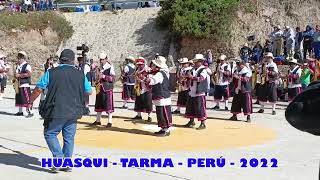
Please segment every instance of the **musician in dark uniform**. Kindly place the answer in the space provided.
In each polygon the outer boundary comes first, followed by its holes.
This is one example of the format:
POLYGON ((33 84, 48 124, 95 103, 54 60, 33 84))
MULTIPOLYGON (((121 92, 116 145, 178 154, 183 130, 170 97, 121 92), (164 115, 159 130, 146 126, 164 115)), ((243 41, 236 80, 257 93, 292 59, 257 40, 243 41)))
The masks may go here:
POLYGON ((135 68, 134 61, 135 61, 134 57, 130 56, 125 59, 126 63, 126 65, 123 70, 122 74, 123 78, 123 82, 122 97, 123 102, 124 100, 123 108, 127 109, 127 102, 130 101, 134 101, 135 99, 135 94, 134 90, 135 80, 134 76, 135 68))
POLYGON ((275 112, 276 107, 276 103, 278 98, 277 93, 277 89, 278 83, 277 85, 278 77, 278 70, 277 65, 273 62, 273 58, 274 58, 272 53, 267 53, 265 57, 266 59, 265 69, 263 69, 262 75, 264 76, 264 73, 266 77, 262 77, 262 81, 260 89, 262 91, 260 91, 258 99, 260 103, 261 107, 258 113, 264 113, 264 106, 269 102, 272 106, 272 115, 276 115, 276 110, 275 112))
POLYGON ((166 60, 163 56, 158 56, 157 59, 153 60, 151 64, 152 72, 154 72, 153 76, 146 79, 146 84, 150 86, 152 86, 152 101, 155 106, 156 106, 156 110, 158 125, 161 129, 160 131, 154 133, 157 135, 162 137, 171 135, 170 134, 170 130, 169 129, 172 125, 171 102, 171 96, 169 88, 169 70, 167 65, 166 64, 166 60))
POLYGON ((191 82, 187 76, 191 73, 192 69, 192 67, 190 67, 190 62, 187 58, 183 58, 180 62, 181 68, 179 72, 179 74, 177 74, 179 88, 178 89, 179 93, 178 91, 177 109, 173 112, 171 113, 176 114, 180 114, 180 108, 185 108, 187 104, 187 101, 189 96, 190 84, 191 82))
POLYGON ((195 124, 194 119, 197 118, 201 123, 197 130, 201 130, 206 128, 205 122, 207 118, 206 107, 206 96, 208 85, 207 77, 208 78, 207 72, 205 66, 202 65, 204 60, 205 60, 204 56, 201 54, 196 54, 193 60, 194 64, 194 69, 193 69, 191 74, 189 74, 189 79, 191 79, 191 85, 190 89, 189 96, 187 103, 185 116, 191 120, 184 126, 187 127, 191 127, 195 126, 195 124))
POLYGON ((31 91, 30 86, 31 82, 31 78, 32 72, 31 67, 27 62, 27 53, 21 50, 18 54, 18 59, 16 71, 15 76, 16 79, 19 83, 19 92, 16 92, 15 101, 16 108, 17 107, 19 107, 19 112, 14 115, 19 116, 23 116, 23 107, 25 107, 27 112, 28 112, 28 116, 26 117, 30 117, 34 115, 33 114, 29 108, 28 108, 30 100, 31 91))
POLYGON ((140 57, 136 60, 136 65, 135 78, 136 81, 135 88, 136 99, 135 100, 134 111, 138 114, 132 119, 137 120, 142 120, 142 117, 141 112, 146 113, 148 114, 148 118, 147 122, 151 122, 152 121, 151 114, 153 108, 152 107, 152 96, 151 89, 146 85, 144 81, 149 75, 150 69, 146 64, 146 62, 144 58, 140 57))
POLYGON ((107 56, 104 52, 99 55, 100 60, 101 70, 99 75, 98 76, 97 80, 99 83, 96 87, 96 95, 95 110, 97 113, 96 121, 90 125, 93 125, 91 126, 101 125, 101 118, 102 112, 106 112, 108 115, 108 123, 106 126, 107 128, 112 127, 112 114, 114 111, 113 87, 113 86, 115 79, 115 75, 114 66, 108 61, 107 56))
POLYGON ((244 115, 247 115, 247 119, 246 122, 251 122, 250 114, 252 114, 252 105, 251 86, 251 82, 250 82, 252 74, 251 70, 247 67, 245 63, 239 63, 236 70, 233 75, 233 82, 235 90, 235 92, 232 103, 231 112, 234 115, 229 119, 232 120, 237 121, 237 115, 241 113, 241 109, 243 111, 244 115))

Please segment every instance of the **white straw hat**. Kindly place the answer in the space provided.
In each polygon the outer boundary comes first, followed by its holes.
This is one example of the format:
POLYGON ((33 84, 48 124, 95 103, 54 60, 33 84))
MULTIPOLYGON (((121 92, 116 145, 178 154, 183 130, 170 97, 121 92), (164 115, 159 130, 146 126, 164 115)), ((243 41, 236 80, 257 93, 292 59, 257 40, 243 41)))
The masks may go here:
POLYGON ((162 69, 168 69, 168 67, 166 63, 166 58, 162 56, 158 56, 155 60, 152 60, 152 63, 156 66, 162 69))

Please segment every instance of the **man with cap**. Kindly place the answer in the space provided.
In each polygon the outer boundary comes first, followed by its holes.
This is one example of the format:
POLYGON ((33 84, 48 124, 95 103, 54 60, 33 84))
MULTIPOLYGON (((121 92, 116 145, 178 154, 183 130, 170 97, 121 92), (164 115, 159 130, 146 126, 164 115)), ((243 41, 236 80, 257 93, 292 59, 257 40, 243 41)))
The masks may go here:
POLYGON ((244 115, 247 115, 247 121, 245 122, 251 122, 250 114, 252 114, 252 107, 251 86, 251 79, 252 73, 250 69, 251 68, 248 68, 244 62, 242 62, 237 64, 237 68, 233 75, 233 82, 235 90, 235 92, 232 103, 231 112, 234 115, 229 119, 232 120, 236 121, 238 120, 237 115, 241 113, 241 109, 243 111, 244 115))
POLYGON ((171 96, 169 88, 169 70, 167 65, 166 64, 166 58, 162 56, 158 56, 158 58, 152 61, 150 66, 154 75, 146 79, 145 81, 147 85, 152 87, 152 102, 156 107, 156 113, 157 117, 158 125, 161 129, 160 131, 154 133, 157 135, 162 137, 171 135, 170 134, 170 130, 169 129, 172 125, 171 102, 171 96))
POLYGON ((240 50, 240 55, 242 62, 247 63, 249 62, 250 55, 252 54, 252 51, 249 47, 248 43, 245 43, 241 49, 240 50))
POLYGON ((208 80, 207 82, 208 75, 206 69, 203 65, 203 61, 205 60, 204 56, 201 54, 196 54, 193 60, 194 64, 194 68, 191 73, 190 73, 188 78, 191 80, 190 92, 189 93, 189 98, 187 102, 185 117, 190 119, 188 123, 184 126, 187 127, 191 127, 195 126, 195 124, 194 119, 197 118, 201 123, 197 130, 201 130, 206 128, 205 121, 207 119, 206 106, 206 96, 208 85, 208 80))
POLYGON ((150 68, 146 65, 146 61, 143 57, 139 57, 135 62, 136 66, 135 77, 136 82, 135 89, 136 98, 135 100, 134 111, 138 113, 137 114, 134 118, 131 119, 136 120, 142 120, 142 116, 141 113, 143 112, 148 114, 148 118, 147 122, 151 122, 152 121, 151 114, 153 108, 152 101, 152 96, 151 89, 146 85, 144 80, 148 78, 148 73, 150 72, 150 68))
MULTIPOLYGON (((85 107, 84 94, 91 94, 91 86, 87 79, 82 72, 75 68, 74 64, 75 58, 75 53, 69 49, 64 49, 61 53, 59 61, 61 62, 58 67, 50 69, 40 78, 30 98, 29 107, 32 107, 32 104, 45 88, 49 90, 43 103, 39 109, 40 114, 44 120, 44 136, 48 146, 53 156, 57 158, 71 158, 73 153, 74 145, 74 139, 76 131, 77 120, 81 118, 84 112, 85 107), (61 149, 57 136, 62 132, 63 139, 63 148, 61 149)), ((60 169, 52 168, 52 173, 57 173, 57 170, 66 171, 70 171, 70 168, 66 168, 60 169)))
POLYGON ((106 126, 107 128, 112 127, 112 114, 114 111, 113 87, 114 86, 115 76, 115 72, 114 67, 108 60, 107 55, 103 52, 99 54, 100 64, 100 72, 99 77, 95 80, 98 82, 96 95, 95 110, 97 113, 96 121, 90 125, 92 126, 101 125, 101 118, 102 112, 106 112, 108 115, 108 123, 106 126))
POLYGON ((215 84, 214 97, 214 101, 216 102, 216 106, 212 109, 216 110, 220 109, 219 102, 221 101, 222 97, 224 98, 225 106, 225 110, 228 111, 228 99, 230 95, 229 83, 231 83, 229 81, 231 77, 231 69, 230 64, 225 61, 227 57, 225 56, 227 55, 221 55, 218 59, 216 70, 214 73, 215 84))
POLYGON ((15 100, 16 107, 19 107, 19 112, 14 115, 19 116, 23 116, 23 107, 25 107, 29 117, 33 116, 33 114, 29 108, 28 107, 30 101, 31 89, 30 90, 31 78, 32 72, 31 67, 27 62, 27 53, 23 51, 18 52, 17 60, 18 58, 17 65, 15 75, 16 81, 18 81, 19 85, 19 91, 16 93, 15 100))
POLYGON ((182 60, 180 62, 181 69, 177 75, 177 82, 179 87, 178 89, 179 93, 178 91, 177 109, 172 113, 175 114, 180 114, 180 108, 185 108, 187 104, 187 102, 189 95, 190 83, 191 83, 189 78, 188 77, 192 70, 192 67, 190 67, 190 61, 187 59, 189 58, 182 58, 182 60))
POLYGON ((300 65, 297 61, 296 59, 292 58, 290 59, 289 60, 289 64, 290 68, 288 76, 288 97, 290 102, 294 97, 295 97, 302 92, 302 87, 300 79, 302 74, 302 69, 301 71, 300 65))
POLYGON ((275 112, 276 107, 276 103, 278 98, 277 94, 278 78, 278 70, 277 66, 273 61, 274 58, 272 53, 267 53, 265 57, 266 59, 266 63, 265 63, 261 73, 263 77, 261 85, 261 92, 259 97, 258 98, 261 107, 258 113, 264 113, 264 106, 269 102, 272 106, 272 115, 276 115, 276 110, 275 112))
POLYGON ((135 69, 135 65, 133 64, 135 60, 136 59, 132 56, 130 56, 125 59, 126 63, 122 73, 123 80, 122 97, 123 102, 124 100, 123 107, 123 108, 127 109, 127 102, 130 101, 134 101, 135 99, 135 94, 134 90, 135 80, 134 75, 135 69))

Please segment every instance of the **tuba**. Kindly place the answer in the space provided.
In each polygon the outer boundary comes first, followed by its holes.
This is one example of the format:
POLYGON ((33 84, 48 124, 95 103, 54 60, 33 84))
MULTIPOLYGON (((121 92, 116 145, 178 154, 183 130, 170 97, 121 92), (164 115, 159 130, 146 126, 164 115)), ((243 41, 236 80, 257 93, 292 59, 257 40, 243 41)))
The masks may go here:
POLYGON ((13 77, 12 81, 15 92, 17 95, 19 92, 19 87, 20 89, 19 85, 20 87, 20 82, 19 78, 17 78, 15 77, 16 71, 17 66, 16 68, 14 64, 12 70, 13 68, 13 77))

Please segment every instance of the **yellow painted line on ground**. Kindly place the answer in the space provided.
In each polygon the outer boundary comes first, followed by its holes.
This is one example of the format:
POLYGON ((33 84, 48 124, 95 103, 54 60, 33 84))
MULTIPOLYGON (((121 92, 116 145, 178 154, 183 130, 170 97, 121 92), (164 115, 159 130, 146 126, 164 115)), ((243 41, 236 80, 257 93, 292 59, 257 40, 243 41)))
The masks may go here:
MULTIPOLYGON (((158 125, 155 121, 150 124, 142 121, 134 124, 129 119, 129 117, 117 117, 113 118, 113 127, 108 129, 103 126, 93 127, 87 126, 96 119, 93 117, 86 117, 79 121, 78 128, 75 141, 77 145, 91 147, 108 148, 126 150, 159 151, 191 151, 214 150, 221 149, 242 147, 267 143, 275 138, 275 132, 271 129, 264 127, 255 123, 251 123, 215 120, 213 119, 207 120, 207 129, 200 131, 194 129, 182 128, 181 125, 186 124, 188 120, 182 117, 174 116, 174 124, 177 125, 169 137, 157 137, 153 135, 154 130, 150 129, 155 127, 158 125)), ((129 114, 124 115, 129 116, 129 114)))

